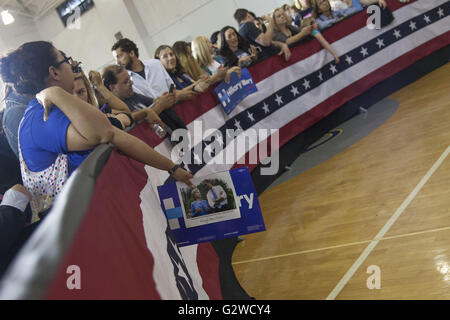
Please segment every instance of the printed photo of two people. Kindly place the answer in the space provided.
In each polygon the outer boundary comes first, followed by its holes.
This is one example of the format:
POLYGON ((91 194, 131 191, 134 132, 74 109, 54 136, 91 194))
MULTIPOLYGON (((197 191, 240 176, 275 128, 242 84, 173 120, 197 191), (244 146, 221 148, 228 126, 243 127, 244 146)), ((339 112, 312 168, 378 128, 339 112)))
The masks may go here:
POLYGON ((241 217, 239 208, 237 208, 236 193, 232 180, 228 172, 223 172, 199 178, 192 179, 192 181, 197 187, 193 189, 187 187, 183 184, 177 183, 178 190, 182 205, 183 213, 185 220, 186 227, 192 227, 239 218, 241 217))

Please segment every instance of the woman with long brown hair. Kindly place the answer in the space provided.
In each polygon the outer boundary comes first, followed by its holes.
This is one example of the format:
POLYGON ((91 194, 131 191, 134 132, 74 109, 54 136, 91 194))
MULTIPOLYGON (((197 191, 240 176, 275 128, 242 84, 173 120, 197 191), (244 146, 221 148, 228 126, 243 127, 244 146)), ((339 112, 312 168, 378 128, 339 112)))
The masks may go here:
POLYGON ((247 67, 258 60, 258 53, 257 48, 253 46, 244 38, 243 38, 235 28, 231 26, 227 26, 222 28, 219 34, 220 44, 219 54, 225 58, 227 68, 236 66, 243 67, 247 67))
POLYGON ((209 88, 209 84, 205 78, 202 78, 196 81, 189 76, 186 72, 180 63, 179 60, 171 46, 165 45, 160 45, 156 50, 154 56, 155 59, 159 59, 173 81, 177 90, 191 94, 192 98, 201 93, 205 92, 209 88))

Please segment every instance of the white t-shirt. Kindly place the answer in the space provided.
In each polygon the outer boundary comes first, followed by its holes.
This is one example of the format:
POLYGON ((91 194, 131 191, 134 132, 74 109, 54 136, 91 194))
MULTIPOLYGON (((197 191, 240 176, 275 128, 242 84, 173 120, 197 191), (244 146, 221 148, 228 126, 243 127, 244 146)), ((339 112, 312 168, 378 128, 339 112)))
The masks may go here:
POLYGON ((219 186, 213 186, 212 189, 207 192, 207 197, 208 203, 210 206, 210 207, 214 208, 215 200, 214 202, 215 199, 224 198, 224 200, 219 204, 219 208, 224 205, 228 205, 226 204, 228 203, 226 194, 224 190, 221 186, 217 185, 219 186), (215 198, 214 196, 215 193, 215 198), (214 194, 213 192, 214 190, 214 194))
POLYGON ((211 73, 213 76, 217 71, 217 70, 221 65, 221 64, 214 60, 213 61, 209 66, 208 64, 207 68, 211 73))
POLYGON ((2 206, 8 206, 13 207, 21 211, 22 212, 24 212, 30 201, 30 199, 26 195, 21 192, 11 189, 9 189, 4 195, 4 196, 1 203, 2 206))
POLYGON ((346 9, 349 7, 346 3, 341 0, 330 0, 330 4, 332 11, 336 11, 346 9))
POLYGON ((171 78, 160 61, 156 59, 143 60, 144 68, 146 79, 142 78, 139 74, 129 70, 129 73, 133 82, 133 88, 134 92, 138 93, 151 98, 155 99, 161 96, 166 92, 169 92, 170 86, 173 82, 171 78))

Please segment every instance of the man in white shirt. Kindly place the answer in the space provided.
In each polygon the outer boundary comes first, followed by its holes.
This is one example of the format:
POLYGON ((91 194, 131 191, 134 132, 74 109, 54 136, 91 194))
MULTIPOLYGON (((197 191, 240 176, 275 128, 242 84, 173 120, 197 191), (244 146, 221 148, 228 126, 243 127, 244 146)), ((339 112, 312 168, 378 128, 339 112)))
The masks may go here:
POLYGON ((220 185, 214 186, 212 185, 210 181, 206 180, 205 179, 204 184, 208 187, 209 191, 207 193, 207 200, 210 207, 214 209, 214 212, 218 212, 225 211, 229 210, 228 200, 227 199, 227 195, 225 191, 220 185))
MULTIPOLYGON (((140 60, 139 57, 139 50, 134 42, 126 38, 120 40, 113 45, 112 52, 117 64, 127 69, 133 82, 133 89, 136 93, 155 99, 170 91, 170 88, 173 83, 171 78, 160 61, 156 59, 140 60)), ((174 90, 177 98, 177 102, 191 99, 196 96, 196 92, 181 90, 174 90)))

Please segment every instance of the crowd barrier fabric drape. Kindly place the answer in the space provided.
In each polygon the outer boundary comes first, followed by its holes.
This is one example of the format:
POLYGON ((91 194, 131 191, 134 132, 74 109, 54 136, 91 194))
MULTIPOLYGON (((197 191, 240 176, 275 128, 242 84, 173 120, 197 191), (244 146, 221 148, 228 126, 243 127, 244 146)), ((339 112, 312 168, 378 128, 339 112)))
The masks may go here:
MULTIPOLYGON (((169 178, 168 173, 141 164, 110 148, 87 160, 95 164, 86 164, 71 178, 53 210, 21 253, 4 279, 1 287, 0 298, 97 299, 223 299, 223 294, 218 273, 219 258, 210 243, 180 248, 176 246, 158 199, 156 188, 169 178), (77 288, 77 270, 81 288, 77 288), (104 167, 105 157, 111 153, 104 167), (24 266, 31 271, 23 273, 24 266), (66 218, 78 214, 78 218, 66 218)), ((292 48, 292 59, 287 62, 280 56, 274 56, 249 68, 259 90, 242 101, 228 117, 219 104, 212 89, 194 100, 177 105, 175 109, 185 121, 190 132, 216 130, 225 138, 229 129, 242 129, 242 134, 251 129, 273 129, 266 142, 270 148, 276 138, 281 146, 350 100, 426 56, 448 45, 450 41, 450 1, 438 0, 433 1, 419 0, 404 4, 393 0, 388 2, 396 20, 382 30, 371 30, 366 27, 367 13, 361 12, 324 31, 323 35, 331 44, 340 57, 340 63, 336 64, 332 56, 315 40, 307 41, 292 48)), ((224 150, 216 155, 208 146, 213 142, 206 134, 188 153, 193 164, 188 165, 189 170, 199 176, 244 165, 252 169, 264 159, 251 164, 221 163, 195 163, 206 151, 212 159, 218 159, 234 146, 235 140, 223 142, 224 150)), ((131 130, 132 134, 144 140, 162 154, 171 157, 172 146, 166 141, 162 141, 152 132, 147 124, 142 124, 131 130)), ((265 141, 248 135, 246 147, 237 147, 235 159, 248 158, 248 153, 265 141)))

